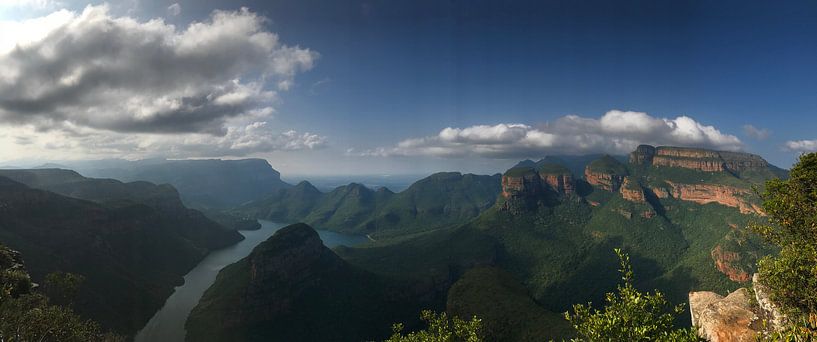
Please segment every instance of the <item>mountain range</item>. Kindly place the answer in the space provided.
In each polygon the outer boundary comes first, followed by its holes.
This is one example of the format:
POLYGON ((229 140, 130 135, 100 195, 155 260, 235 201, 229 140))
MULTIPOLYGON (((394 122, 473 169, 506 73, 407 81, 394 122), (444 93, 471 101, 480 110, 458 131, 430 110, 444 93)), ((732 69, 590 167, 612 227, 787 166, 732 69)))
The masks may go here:
MULTIPOLYGON (((472 176, 493 183, 494 201, 471 215, 450 216, 442 213, 427 220, 404 215, 400 227, 384 228, 364 213, 382 213, 378 195, 388 203, 403 193, 385 194, 351 185, 324 195, 300 183, 290 195, 275 195, 235 210, 260 217, 277 218, 269 213, 286 213, 285 217, 323 224, 321 228, 370 233, 391 229, 381 240, 356 248, 340 247, 331 252, 346 265, 365 272, 366 276, 348 273, 359 286, 394 279, 418 289, 429 283, 446 292, 445 301, 424 301, 428 297, 417 296, 409 307, 425 306, 465 317, 482 316, 489 340, 518 341, 570 337, 570 330, 560 314, 576 303, 601 302, 604 293, 614 289, 619 279, 614 248, 624 248, 639 276, 636 287, 662 290, 673 303, 685 302, 688 291, 700 288, 731 291, 748 281, 756 260, 772 250, 743 227, 764 215, 754 189, 768 179, 786 176, 786 172, 751 154, 676 147, 640 146, 626 157, 598 156, 588 160, 578 175, 576 165, 569 165, 551 157, 536 162, 524 161, 500 176, 472 176)), ((272 289, 296 286, 282 278, 260 277, 257 270, 267 267, 264 260, 250 257, 222 271, 188 321, 189 336, 222 336, 223 328, 205 322, 227 321, 235 312, 248 313, 266 304, 284 301, 291 297, 274 291, 259 304, 248 297, 228 309, 211 303, 236 303, 231 298, 249 288, 272 289)), ((299 341, 328 336, 321 326, 307 323, 322 320, 320 312, 336 312, 338 317, 354 315, 367 322, 366 339, 384 338, 389 331, 378 330, 394 321, 414 322, 408 313, 399 320, 383 314, 377 325, 354 309, 345 310, 351 298, 363 301, 367 295, 350 293, 337 297, 325 297, 305 312, 297 309, 277 311, 274 318, 260 318, 249 325, 233 321, 230 332, 252 332, 257 339, 272 338, 286 332, 300 332, 299 341), (285 332, 257 330, 282 319, 290 319, 285 332)), ((474 199, 481 188, 473 186, 452 186, 429 197, 415 195, 411 198, 436 198, 441 203, 453 198, 474 199)), ((292 261, 307 257, 274 240, 286 238, 283 232, 267 241, 268 254, 286 253, 292 261)), ((315 278, 330 279, 334 274, 319 267, 300 270, 314 274, 315 278)), ((341 331, 325 340, 356 340, 361 336, 341 331)), ((445 177, 446 183, 461 184, 467 175, 445 177)), ((439 185, 406 189, 439 189, 439 185)))
POLYGON ((172 292, 174 287, 182 283, 182 277, 200 261, 209 251, 231 245, 243 239, 242 235, 207 218, 200 212, 184 206, 173 186, 139 182, 124 183, 116 180, 86 178, 73 171, 57 169, 37 169, 33 170, 0 170, 0 242, 22 253, 32 277, 38 283, 51 272, 69 272, 82 275, 86 279, 76 299, 75 308, 83 316, 99 322, 105 327, 124 334, 131 334, 141 328, 172 292))

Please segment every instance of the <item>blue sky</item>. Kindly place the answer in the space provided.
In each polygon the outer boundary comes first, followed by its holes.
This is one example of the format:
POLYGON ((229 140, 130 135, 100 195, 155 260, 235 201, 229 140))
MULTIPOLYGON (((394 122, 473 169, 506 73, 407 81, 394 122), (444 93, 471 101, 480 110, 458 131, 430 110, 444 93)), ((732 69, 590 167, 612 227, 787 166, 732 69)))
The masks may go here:
MULTIPOLYGON (((779 166, 788 167, 799 152, 817 148, 817 53, 817 2, 611 1, 552 1, 512 2, 465 1, 141 1, 109 2, 108 17, 130 17, 142 22, 158 17, 182 31, 192 22, 206 22, 214 9, 240 12, 241 7, 264 19, 261 30, 277 34, 282 44, 310 51, 314 58, 291 74, 277 74, 278 82, 261 81, 265 89, 276 89, 275 100, 261 106, 275 112, 265 117, 264 134, 279 134, 257 149, 233 150, 227 139, 252 139, 224 132, 241 114, 229 114, 228 121, 215 121, 218 143, 231 147, 212 150, 152 137, 157 126, 145 131, 131 124, 88 125, 99 137, 90 145, 104 147, 107 153, 77 153, 72 158, 161 156, 164 151, 179 151, 168 157, 265 157, 282 172, 299 174, 412 173, 453 170, 487 173, 499 171, 521 158, 567 153, 622 152, 635 141, 745 150, 757 153, 779 166), (110 147, 99 142, 114 133, 133 136, 139 148, 110 147), (679 117, 691 118, 697 131, 686 131, 679 117), (163 142, 152 149, 138 139, 163 142), (612 110, 642 113, 604 116, 612 110), (581 122, 564 118, 574 114, 581 122), (168 7, 178 3, 178 13, 168 7)), ((42 16, 64 7, 79 13, 88 3, 75 1, 24 3, 1 8, 0 20, 15 21, 42 16)), ((29 144, 0 158, 10 160, 28 155, 49 157, 53 154, 36 152, 37 139, 26 136, 64 128, 42 129, 41 121, 19 123, 35 127, 6 134, 29 144)), ((167 134, 206 134, 214 130, 210 121, 205 132, 184 126, 167 134)), ((258 75, 249 70, 239 74, 244 81, 258 75)), ((66 114, 70 126, 86 122, 66 114)), ((80 152, 86 142, 66 147, 80 152)))

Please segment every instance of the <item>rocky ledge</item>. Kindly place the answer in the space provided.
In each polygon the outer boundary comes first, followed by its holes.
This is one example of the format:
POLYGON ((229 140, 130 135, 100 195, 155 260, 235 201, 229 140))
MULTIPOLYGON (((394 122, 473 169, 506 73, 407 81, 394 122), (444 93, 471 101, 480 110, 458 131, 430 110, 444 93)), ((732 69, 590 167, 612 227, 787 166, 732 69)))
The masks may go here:
POLYGON ((756 273, 753 278, 754 299, 751 292, 746 288, 739 289, 724 297, 716 293, 707 291, 693 292, 689 293, 689 304, 692 322, 693 326, 697 327, 699 336, 711 342, 744 342, 757 341, 759 335, 764 333, 766 329, 772 330, 781 328, 785 319, 780 313, 778 308, 769 301, 767 288, 760 283, 758 275, 756 273))

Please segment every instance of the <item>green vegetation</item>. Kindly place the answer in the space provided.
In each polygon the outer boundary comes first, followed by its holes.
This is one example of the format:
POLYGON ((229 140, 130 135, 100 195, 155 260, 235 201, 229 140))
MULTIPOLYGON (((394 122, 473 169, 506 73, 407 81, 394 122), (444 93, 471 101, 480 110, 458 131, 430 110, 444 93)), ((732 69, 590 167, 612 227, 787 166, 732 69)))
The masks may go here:
MULTIPOLYGON (((97 323, 89 320, 82 319, 69 308, 51 304, 46 296, 34 291, 30 278, 25 270, 18 254, 0 244, 0 341, 125 341, 120 337, 103 331, 97 323)), ((81 281, 81 277, 68 274, 60 274, 49 277, 48 290, 51 294, 57 293, 65 296, 59 298, 69 302, 73 299, 69 297, 73 294, 81 281), (59 289, 60 286, 69 286, 65 289, 59 289)))
POLYGON ((500 191, 500 179, 498 175, 490 176, 446 172, 435 174, 418 181, 401 193, 394 193, 386 189, 372 190, 355 183, 339 187, 328 193, 322 193, 305 181, 292 188, 282 190, 264 199, 241 206, 233 211, 236 216, 266 219, 283 222, 304 222, 319 228, 354 234, 369 234, 376 239, 387 238, 459 225, 472 219, 494 204, 500 191))
MULTIPOLYGON (((74 282, 70 276, 59 278, 51 273, 64 272, 82 276, 85 282, 76 292, 76 299, 72 307, 81 316, 98 322, 105 328, 124 334, 134 334, 159 309, 176 286, 183 281, 183 276, 211 250, 237 242, 242 238, 237 232, 225 228, 205 218, 200 212, 183 207, 175 192, 169 192, 176 197, 166 197, 162 187, 143 182, 127 183, 73 177, 78 185, 75 194, 82 196, 107 193, 113 202, 105 202, 99 196, 93 201, 76 199, 33 188, 0 176, 0 241, 26 256, 27 266, 34 281, 43 285, 43 291, 56 304, 67 304, 66 295, 53 291, 51 284, 74 282), (127 189, 130 185, 144 190, 144 192, 134 191, 132 197, 146 202, 135 201, 129 198, 127 189), (150 201, 146 198, 175 198, 175 201, 150 201), (160 197, 142 197, 138 194, 155 193, 160 197), (123 201, 113 200, 115 194, 123 201)), ((46 186, 63 184, 65 193, 72 193, 68 184, 55 181, 46 186)), ((69 171, 60 170, 62 175, 69 171)))
POLYGON ((462 317, 480 317, 482 324, 482 334, 487 341, 539 341, 563 338, 572 334, 572 330, 568 323, 561 315, 546 310, 536 303, 522 284, 515 280, 511 274, 497 267, 477 267, 465 273, 449 290, 448 295, 446 310, 450 315, 462 317))
POLYGON ((604 156, 591 162, 587 167, 593 171, 619 175, 627 175, 628 171, 625 165, 613 157, 608 155, 604 155, 604 156))
POLYGON ((535 175, 536 174, 536 170, 532 167, 526 167, 522 166, 524 167, 515 167, 508 170, 504 173, 504 176, 513 177, 519 177, 531 175, 535 175))
POLYGON ((683 313, 683 305, 671 306, 661 292, 657 291, 653 293, 642 293, 633 286, 633 273, 629 257, 619 249, 614 250, 620 259, 620 271, 622 282, 617 288, 616 292, 606 294, 604 307, 600 309, 594 309, 590 303, 586 305, 578 304, 573 306, 573 313, 565 312, 565 317, 575 328, 578 337, 572 341, 699 341, 693 329, 675 329, 674 326, 677 316, 683 313))
POLYGON ((806 340, 817 339, 817 153, 803 154, 790 173, 789 179, 785 180, 776 179, 766 182, 766 191, 762 194, 764 210, 768 213, 768 224, 754 224, 753 229, 774 245, 780 248, 780 254, 763 257, 758 264, 761 280, 770 290, 770 299, 780 305, 782 310, 788 317, 791 327, 774 338, 781 340, 806 340))
POLYGON ((470 321, 465 321, 456 316, 449 319, 446 313, 438 314, 429 310, 424 310, 421 314, 421 319, 428 325, 427 329, 409 333, 405 335, 401 332, 405 329, 402 323, 397 323, 393 325, 393 335, 385 342, 480 342, 484 340, 481 336, 481 320, 475 316, 470 321))
POLYGON ((257 246, 249 256, 221 270, 215 282, 205 293, 186 323, 188 341, 355 341, 387 338, 392 333, 388 328, 391 323, 401 321, 410 329, 420 325, 416 315, 423 308, 442 309, 445 293, 444 279, 429 277, 422 280, 390 277, 361 269, 343 260, 322 244, 316 232, 306 224, 294 224, 277 231, 271 238, 257 246))

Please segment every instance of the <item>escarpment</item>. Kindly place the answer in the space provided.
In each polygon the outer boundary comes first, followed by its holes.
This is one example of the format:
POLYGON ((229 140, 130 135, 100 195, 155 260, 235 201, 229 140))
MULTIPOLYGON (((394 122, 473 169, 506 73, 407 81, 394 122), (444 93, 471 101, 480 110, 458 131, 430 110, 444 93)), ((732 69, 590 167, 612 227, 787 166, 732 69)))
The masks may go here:
POLYGON ((626 167, 613 157, 609 156, 606 156, 594 161, 585 167, 585 178, 588 183, 594 186, 601 188, 602 190, 614 192, 618 191, 625 177, 628 173, 626 167))
POLYGON ((700 204, 716 203, 730 207, 738 208, 742 214, 751 214, 765 215, 761 207, 757 204, 752 202, 747 198, 752 195, 751 189, 741 188, 731 186, 715 184, 684 184, 665 181, 670 187, 671 196, 681 200, 693 202, 700 204))
POLYGON ((660 167, 676 167, 707 172, 730 172, 738 174, 748 171, 765 169, 770 166, 762 157, 753 154, 736 152, 718 151, 695 148, 674 147, 664 146, 655 147, 648 145, 640 145, 629 156, 630 163, 637 165, 644 165, 660 167))

